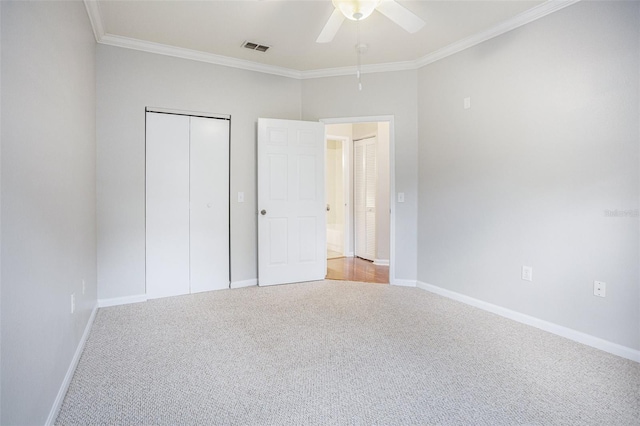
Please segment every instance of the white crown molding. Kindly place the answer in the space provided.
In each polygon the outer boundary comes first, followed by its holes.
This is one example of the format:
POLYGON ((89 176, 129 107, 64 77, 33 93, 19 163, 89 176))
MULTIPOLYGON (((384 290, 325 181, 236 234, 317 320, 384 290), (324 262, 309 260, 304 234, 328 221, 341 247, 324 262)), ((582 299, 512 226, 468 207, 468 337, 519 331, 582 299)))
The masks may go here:
MULTIPOLYGON (((288 68, 275 66, 208 53, 125 37, 113 35, 105 33, 99 6, 98 0, 84 0, 89 17, 97 42, 103 44, 202 62, 297 79, 309 79, 353 75, 357 72, 354 66, 301 71, 288 68)), ((469 48, 541 18, 576 3, 581 0, 549 0, 493 27, 472 36, 451 44, 414 61, 365 65, 361 67, 362 74, 415 70, 469 48)))
POLYGON ((548 1, 517 15, 512 18, 486 30, 439 49, 415 61, 417 69, 425 66, 498 36, 548 15, 576 3, 581 0, 548 0, 548 1))
POLYGON ((301 79, 301 72, 287 68, 269 65, 198 51, 165 45, 163 44, 139 40, 125 37, 105 34, 98 43, 152 53, 219 65, 286 77, 297 79, 301 79))
POLYGON ((85 7, 87 11, 89 18, 94 34, 96 41, 100 42, 102 38, 105 34, 104 29, 103 22, 100 11, 99 4, 96 0, 84 0, 85 7))
MULTIPOLYGON (((402 62, 362 65, 361 68, 361 73, 366 74, 384 72, 413 70, 417 69, 416 61, 406 61, 402 62)), ((344 67, 321 69, 305 71, 301 71, 301 79, 307 79, 353 75, 357 73, 357 67, 353 66, 348 67, 344 67)))

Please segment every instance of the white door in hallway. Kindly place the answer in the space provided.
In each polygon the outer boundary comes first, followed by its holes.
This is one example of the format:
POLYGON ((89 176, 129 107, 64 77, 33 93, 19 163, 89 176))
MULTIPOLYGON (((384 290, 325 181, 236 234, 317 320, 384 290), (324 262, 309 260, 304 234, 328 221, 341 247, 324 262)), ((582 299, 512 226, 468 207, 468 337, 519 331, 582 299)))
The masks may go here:
POLYGON ((326 275, 326 247, 325 163, 325 135, 323 123, 270 119, 259 119, 258 126, 258 231, 259 285, 263 286, 324 279, 326 275))
POLYGON ((355 233, 355 253, 357 257, 373 261, 376 256, 376 185, 377 181, 376 148, 376 137, 354 141, 354 201, 355 217, 354 221, 355 233))
POLYGON ((220 289, 229 288, 229 120, 167 113, 146 112, 146 290, 148 298, 157 298, 220 289))

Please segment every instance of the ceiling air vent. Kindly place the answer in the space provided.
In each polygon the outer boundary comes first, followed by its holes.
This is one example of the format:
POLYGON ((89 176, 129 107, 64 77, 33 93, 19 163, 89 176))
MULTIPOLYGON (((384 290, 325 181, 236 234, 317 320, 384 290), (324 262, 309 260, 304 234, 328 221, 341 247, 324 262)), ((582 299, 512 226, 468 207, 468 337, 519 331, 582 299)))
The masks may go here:
POLYGON ((258 51, 261 52, 265 52, 271 47, 269 46, 263 45, 256 43, 248 41, 245 41, 242 45, 242 47, 252 50, 258 51))

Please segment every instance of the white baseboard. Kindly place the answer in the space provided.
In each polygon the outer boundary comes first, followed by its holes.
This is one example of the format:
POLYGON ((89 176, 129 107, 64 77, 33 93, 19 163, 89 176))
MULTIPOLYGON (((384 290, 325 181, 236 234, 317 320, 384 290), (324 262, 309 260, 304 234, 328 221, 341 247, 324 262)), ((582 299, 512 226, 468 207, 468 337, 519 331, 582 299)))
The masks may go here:
POLYGON ((397 278, 390 283, 393 285, 408 287, 416 287, 416 280, 399 279, 397 278))
POLYGON ((633 361, 640 362, 640 351, 624 346, 578 331, 553 323, 496 305, 468 296, 433 285, 417 281, 417 287, 430 292, 467 304, 501 316, 557 335, 633 361))
POLYGON ((231 289, 244 288, 242 287, 257 286, 258 284, 258 279, 256 278, 257 279, 252 279, 240 281, 231 282, 230 287, 231 289))
POLYGON ((374 265, 383 266, 389 266, 389 259, 375 259, 373 262, 374 265))
POLYGON ((348 257, 355 257, 355 256, 354 252, 347 252, 345 256, 348 257))
POLYGON ((48 426, 54 424, 65 397, 76 368, 82 354, 96 315, 99 306, 96 304, 93 309, 81 338, 60 388, 45 424, 48 426))
POLYGON ((98 307, 100 308, 114 306, 129 304, 135 303, 146 302, 148 299, 146 294, 141 295, 129 296, 124 297, 104 299, 98 299, 98 307))

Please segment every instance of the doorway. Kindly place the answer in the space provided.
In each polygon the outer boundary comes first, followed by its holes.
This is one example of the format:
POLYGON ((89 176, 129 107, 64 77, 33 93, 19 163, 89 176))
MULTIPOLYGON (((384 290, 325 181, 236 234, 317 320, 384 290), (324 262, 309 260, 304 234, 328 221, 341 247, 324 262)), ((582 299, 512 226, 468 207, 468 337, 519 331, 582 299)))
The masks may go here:
POLYGON ((384 283, 390 283, 391 251, 391 217, 390 194, 392 176, 390 172, 391 166, 391 120, 387 116, 385 120, 371 120, 355 119, 351 122, 330 123, 330 120, 325 120, 327 137, 326 154, 327 244, 327 278, 332 279, 384 283))

